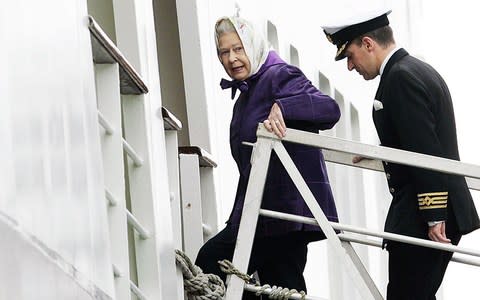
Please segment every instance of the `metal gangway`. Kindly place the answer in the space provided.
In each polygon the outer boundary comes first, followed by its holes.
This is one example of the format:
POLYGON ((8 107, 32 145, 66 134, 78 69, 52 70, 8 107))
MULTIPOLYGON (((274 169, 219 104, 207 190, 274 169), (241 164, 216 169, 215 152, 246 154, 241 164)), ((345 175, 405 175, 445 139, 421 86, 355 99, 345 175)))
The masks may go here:
MULTIPOLYGON (((251 162, 252 166, 243 209, 233 260, 233 264, 242 274, 247 272, 256 227, 259 215, 274 218, 317 225, 321 228, 327 238, 327 243, 333 250, 334 259, 342 266, 353 282, 362 299, 383 299, 383 297, 351 244, 352 242, 377 247, 382 247, 381 241, 345 233, 349 232, 377 238, 380 238, 462 254, 462 258, 454 254, 452 261, 475 266, 480 266, 480 251, 397 234, 375 231, 328 221, 283 145, 282 141, 298 143, 322 148, 325 160, 330 162, 383 172, 382 162, 408 165, 446 173, 464 176, 470 189, 480 190, 480 166, 464 163, 454 160, 385 147, 365 144, 292 129, 288 129, 288 134, 281 140, 275 135, 264 128, 263 124, 259 124, 257 131, 257 143, 243 143, 253 147, 251 162), (272 150, 276 153, 282 163, 313 214, 314 218, 310 218, 262 209, 260 208, 270 157, 272 150), (357 163, 352 163, 352 159, 355 154, 367 158, 357 163), (342 231, 338 235, 335 230, 342 231)), ((259 291, 260 287, 245 282, 240 278, 234 275, 228 275, 227 282, 226 300, 240 300, 244 290, 255 292, 259 291)), ((291 295, 289 299, 302 299, 299 293, 291 295)), ((272 293, 272 289, 261 289, 264 294, 272 293)), ((305 299, 322 299, 307 295, 305 299)))

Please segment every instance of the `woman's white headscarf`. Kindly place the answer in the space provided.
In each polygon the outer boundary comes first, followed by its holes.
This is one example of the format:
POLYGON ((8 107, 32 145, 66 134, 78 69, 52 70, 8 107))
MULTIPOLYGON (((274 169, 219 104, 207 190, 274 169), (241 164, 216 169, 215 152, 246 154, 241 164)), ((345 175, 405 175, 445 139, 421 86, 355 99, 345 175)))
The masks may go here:
POLYGON ((236 16, 231 17, 223 17, 219 19, 216 23, 215 28, 215 39, 217 50, 218 50, 219 41, 219 37, 220 37, 217 33, 217 27, 222 20, 229 20, 234 27, 241 40, 247 56, 249 58, 251 66, 249 77, 257 73, 260 68, 266 60, 269 51, 268 44, 266 40, 261 32, 256 30, 251 23, 244 19, 236 16))

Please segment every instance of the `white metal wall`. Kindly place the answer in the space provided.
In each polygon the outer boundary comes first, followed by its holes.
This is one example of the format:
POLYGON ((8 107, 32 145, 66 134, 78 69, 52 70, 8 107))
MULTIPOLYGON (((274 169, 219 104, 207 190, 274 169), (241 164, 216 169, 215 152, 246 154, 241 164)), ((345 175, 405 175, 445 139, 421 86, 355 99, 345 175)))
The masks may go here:
MULTIPOLYGON (((0 14, 0 58, 2 62, 0 97, 0 137, 2 145, 0 149, 0 212, 16 226, 17 233, 27 236, 22 242, 12 239, 10 243, 5 240, 0 247, 0 256, 13 267, 0 269, 2 283, 2 299, 33 299, 30 295, 37 295, 39 299, 94 298, 94 294, 87 293, 80 296, 78 287, 87 285, 101 290, 107 295, 113 298, 112 270, 109 252, 106 211, 103 187, 103 179, 95 98, 93 67, 89 32, 87 26, 87 9, 85 0, 66 0, 39 1, 28 0, 2 3, 0 14), (58 276, 47 276, 58 271, 59 265, 79 275, 63 279, 58 276), (35 246, 45 250, 43 257, 35 246), (50 280, 48 284, 41 284, 46 278, 50 280)), ((7 223, 3 223, 9 231, 13 229, 7 223)))

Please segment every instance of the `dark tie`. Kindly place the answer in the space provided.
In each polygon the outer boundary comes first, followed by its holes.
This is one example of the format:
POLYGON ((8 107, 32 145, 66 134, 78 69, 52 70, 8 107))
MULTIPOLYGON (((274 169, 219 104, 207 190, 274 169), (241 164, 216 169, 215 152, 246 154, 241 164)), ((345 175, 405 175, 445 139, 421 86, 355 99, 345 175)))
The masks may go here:
POLYGON ((231 99, 234 99, 237 89, 241 91, 241 92, 245 92, 248 91, 248 84, 244 81, 240 81, 236 80, 230 81, 222 78, 220 84, 220 85, 222 89, 225 89, 232 88, 231 99))

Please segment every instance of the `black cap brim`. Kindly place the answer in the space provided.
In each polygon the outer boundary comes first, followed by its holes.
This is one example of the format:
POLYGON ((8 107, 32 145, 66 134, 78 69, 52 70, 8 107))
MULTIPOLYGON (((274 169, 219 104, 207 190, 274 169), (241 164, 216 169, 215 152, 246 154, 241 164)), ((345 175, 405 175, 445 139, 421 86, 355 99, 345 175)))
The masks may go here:
POLYGON ((343 28, 334 33, 330 34, 324 31, 326 35, 328 40, 332 43, 337 46, 337 52, 335 56, 336 61, 342 60, 345 56, 345 52, 351 42, 356 38, 364 34, 382 27, 389 25, 389 21, 387 15, 392 11, 388 11, 376 17, 360 23, 350 25, 343 28))

